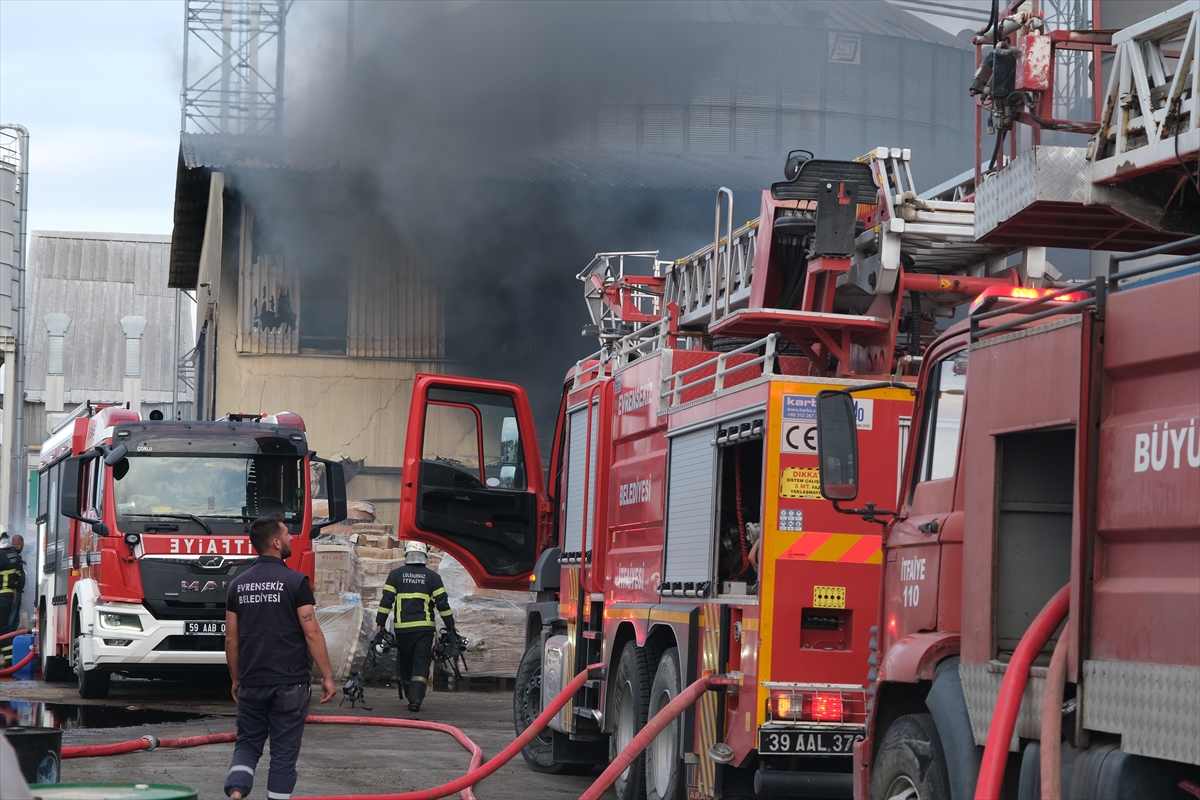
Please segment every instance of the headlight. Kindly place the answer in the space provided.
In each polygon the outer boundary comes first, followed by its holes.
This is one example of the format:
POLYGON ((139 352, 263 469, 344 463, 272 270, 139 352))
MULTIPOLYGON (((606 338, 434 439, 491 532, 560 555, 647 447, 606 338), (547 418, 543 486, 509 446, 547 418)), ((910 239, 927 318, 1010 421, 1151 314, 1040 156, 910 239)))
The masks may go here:
POLYGON ((142 631, 142 627, 138 616, 134 614, 130 614, 107 612, 101 612, 99 618, 101 627, 108 629, 118 629, 142 631))

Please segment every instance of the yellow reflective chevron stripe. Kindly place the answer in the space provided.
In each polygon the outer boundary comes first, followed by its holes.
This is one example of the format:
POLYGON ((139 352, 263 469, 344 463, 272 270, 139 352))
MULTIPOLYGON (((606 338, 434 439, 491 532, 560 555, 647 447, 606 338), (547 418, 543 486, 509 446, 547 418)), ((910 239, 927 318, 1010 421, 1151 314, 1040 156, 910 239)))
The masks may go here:
POLYGON ((442 617, 449 617, 453 615, 453 611, 449 609, 447 609, 447 610, 439 612, 442 617))
POLYGON ((432 592, 432 596, 436 597, 440 594, 443 595, 447 593, 444 587, 439 587, 432 592))
POLYGON ((394 587, 389 584, 385 584, 382 588, 384 592, 391 592, 394 594, 396 591, 394 587))
POLYGON ((402 629, 421 628, 433 628, 435 626, 432 620, 419 620, 411 622, 396 622, 394 625, 394 629, 398 630, 402 629))

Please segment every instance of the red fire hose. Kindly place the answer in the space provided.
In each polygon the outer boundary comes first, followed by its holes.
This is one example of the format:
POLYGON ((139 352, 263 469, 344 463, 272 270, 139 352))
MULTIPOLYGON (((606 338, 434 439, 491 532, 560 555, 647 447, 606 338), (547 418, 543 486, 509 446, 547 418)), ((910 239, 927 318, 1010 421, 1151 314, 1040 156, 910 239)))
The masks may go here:
POLYGON ((1020 641, 1006 669, 992 717, 974 800, 991 800, 1000 796, 1010 744, 1032 662, 1042 649, 1066 616, 1069 608, 1069 584, 1059 590, 1039 613, 1020 641))
MULTIPOLYGON (((338 795, 296 799, 301 800, 433 800, 462 791, 465 800, 472 800, 470 788, 499 769, 521 751, 583 686, 591 676, 598 676, 604 665, 595 663, 579 673, 550 703, 521 735, 493 758, 481 765, 482 751, 458 729, 451 726, 419 720, 400 720, 388 718, 365 718, 342 716, 309 716, 306 723, 373 725, 437 730, 450 733, 472 753, 471 766, 467 774, 455 780, 437 787, 409 792, 371 795, 338 795)), ((201 736, 158 740, 150 737, 113 744, 62 748, 62 758, 74 758, 113 755, 141 750, 152 750, 159 747, 176 748, 236 741, 235 732, 201 736)))
POLYGON ((5 669, 0 669, 0 676, 6 676, 14 674, 27 665, 36 657, 36 652, 31 650, 28 654, 17 663, 5 669))
MULTIPOLYGON (((6 676, 14 674, 21 669, 30 663, 36 655, 36 651, 31 649, 29 653, 20 661, 7 668, 0 669, 0 676, 6 676)), ((29 633, 28 629, 21 629, 0 636, 0 642, 15 638, 16 636, 29 633)))
POLYGON ((1040 728, 1040 764, 1041 800, 1062 800, 1061 748, 1062 728, 1062 710, 1067 664, 1067 636, 1060 636, 1054 648, 1044 687, 1040 728))
POLYGON ((3 641, 14 638, 19 635, 30 633, 28 629, 20 629, 1 635, 0 636, 0 641, 3 641))
POLYGON ((63 747, 61 755, 63 759, 118 755, 141 750, 176 749, 194 747, 209 744, 232 742, 236 740, 236 733, 220 733, 198 736, 160 739, 152 736, 145 736, 139 739, 110 744, 63 747))
POLYGON ((682 691, 651 719, 631 741, 580 798, 580 800, 598 800, 617 778, 668 724, 692 705, 713 685, 718 683, 731 682, 726 676, 713 675, 700 678, 682 691))

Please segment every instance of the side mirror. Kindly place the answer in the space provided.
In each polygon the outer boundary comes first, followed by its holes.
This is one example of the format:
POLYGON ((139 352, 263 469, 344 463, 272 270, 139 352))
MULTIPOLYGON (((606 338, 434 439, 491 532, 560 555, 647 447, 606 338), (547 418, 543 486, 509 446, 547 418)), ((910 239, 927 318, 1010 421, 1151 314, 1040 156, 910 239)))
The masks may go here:
POLYGON ((852 396, 847 392, 826 390, 817 395, 817 447, 818 453, 820 490, 823 497, 836 501, 852 501, 858 496, 857 420, 852 396))
POLYGON ((343 467, 341 463, 319 458, 312 456, 311 461, 322 464, 325 470, 325 478, 328 500, 328 517, 325 522, 313 525, 311 529, 314 533, 322 528, 344 521, 347 516, 347 505, 346 488, 343 467))
POLYGON ((501 429, 500 454, 500 462, 502 466, 515 466, 520 463, 519 442, 519 431, 516 416, 503 417, 501 429))
POLYGON ((64 460, 61 467, 59 493, 59 508, 62 515, 72 519, 90 523, 95 521, 82 516, 82 503, 84 495, 83 479, 84 475, 84 466, 90 461, 98 457, 97 453, 93 452, 79 456, 74 456, 64 460))

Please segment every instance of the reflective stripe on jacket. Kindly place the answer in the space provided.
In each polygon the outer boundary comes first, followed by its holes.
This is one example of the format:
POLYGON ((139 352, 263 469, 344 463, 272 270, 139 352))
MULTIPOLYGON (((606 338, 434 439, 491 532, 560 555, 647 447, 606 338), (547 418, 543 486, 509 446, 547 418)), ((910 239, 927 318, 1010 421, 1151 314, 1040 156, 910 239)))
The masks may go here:
POLYGON ((408 564, 391 571, 383 588, 381 603, 377 610, 376 625, 384 625, 389 614, 396 606, 394 626, 396 631, 435 627, 434 612, 435 607, 447 627, 454 627, 454 622, 446 591, 439 575, 424 565, 408 564))
POLYGON ((0 550, 0 594, 14 593, 24 588, 25 576, 20 553, 14 548, 10 547, 0 550))

